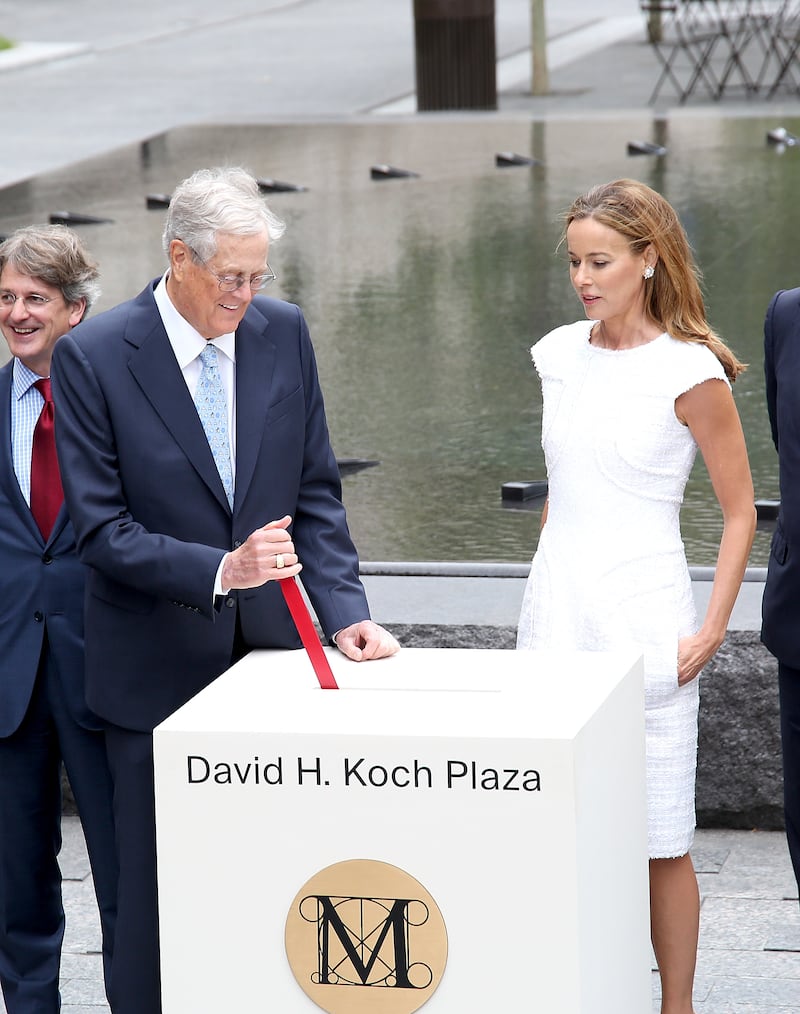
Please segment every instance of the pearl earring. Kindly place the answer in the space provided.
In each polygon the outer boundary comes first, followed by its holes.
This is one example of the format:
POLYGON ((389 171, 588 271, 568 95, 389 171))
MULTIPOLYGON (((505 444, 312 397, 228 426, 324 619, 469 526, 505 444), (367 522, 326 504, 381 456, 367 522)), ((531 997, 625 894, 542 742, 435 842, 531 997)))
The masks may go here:
POLYGON ((654 267, 651 265, 647 265, 644 270, 643 275, 644 279, 649 279, 653 277, 654 273, 654 267))

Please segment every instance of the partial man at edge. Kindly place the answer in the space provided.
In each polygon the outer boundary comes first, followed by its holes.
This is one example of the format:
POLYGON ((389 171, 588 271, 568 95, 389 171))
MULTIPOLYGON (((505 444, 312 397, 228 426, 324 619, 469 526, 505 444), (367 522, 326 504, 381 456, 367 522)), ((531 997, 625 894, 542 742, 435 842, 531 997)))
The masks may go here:
POLYGON ((15 231, 0 247, 0 326, 13 358, 0 371, 0 594, 4 619, 0 626, 0 981, 8 1014, 59 1014, 59 974, 65 922, 58 857, 61 846, 61 767, 65 766, 82 822, 100 914, 106 984, 110 974, 116 913, 117 871, 112 809, 112 783, 106 756, 102 720, 86 706, 84 678, 84 594, 86 570, 78 558, 72 524, 64 503, 53 437, 54 406, 50 394, 51 353, 56 341, 83 319, 99 293, 97 267, 74 233, 62 226, 30 226, 15 231))
POLYGON ((798 561, 800 546, 800 400, 796 383, 800 374, 800 288, 778 291, 770 301, 764 324, 766 397, 771 430, 779 461, 780 505, 777 523, 772 539, 762 606, 762 641, 778 661, 778 672, 783 763, 784 806, 787 843, 797 883, 800 890, 800 567, 798 561))

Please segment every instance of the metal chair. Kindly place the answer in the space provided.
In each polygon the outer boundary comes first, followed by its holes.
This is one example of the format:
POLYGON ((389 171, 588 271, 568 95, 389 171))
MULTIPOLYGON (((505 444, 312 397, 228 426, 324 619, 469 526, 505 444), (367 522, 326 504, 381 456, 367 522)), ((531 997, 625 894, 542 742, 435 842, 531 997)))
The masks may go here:
POLYGON ((717 98, 721 98, 725 91, 737 84, 733 76, 738 74, 738 83, 748 93, 757 93, 761 73, 768 48, 768 43, 764 35, 768 33, 769 20, 775 5, 773 0, 717 0, 717 23, 723 43, 727 50, 727 57, 719 75, 719 90, 717 98))
POLYGON ((725 39, 725 33, 721 31, 719 19, 716 15, 717 4, 708 0, 640 0, 640 9, 652 25, 652 18, 657 15, 660 20, 660 38, 650 38, 662 69, 649 100, 651 104, 655 102, 663 86, 669 81, 676 89, 678 100, 682 105, 701 85, 714 99, 720 95, 720 81, 712 63, 715 48, 725 39))
POLYGON ((755 94, 769 81, 770 93, 788 78, 794 83, 792 73, 800 43, 797 34, 798 14, 791 18, 789 10, 800 11, 800 0, 640 0, 640 10, 650 18, 657 14, 662 20, 662 38, 651 40, 663 68, 649 101, 654 102, 663 86, 669 81, 676 87, 679 102, 684 103, 700 86, 716 101, 735 86, 743 88, 746 94, 755 94))
POLYGON ((800 2, 790 0, 782 5, 782 9, 774 24, 771 38, 772 54, 774 54, 776 69, 772 78, 768 83, 768 97, 772 97, 779 88, 787 86, 796 94, 800 93, 798 54, 800 47, 800 2))
POLYGON ((721 19, 730 49, 729 57, 720 75, 721 93, 731 86, 731 74, 736 70, 747 91, 753 93, 769 90, 775 73, 775 68, 782 60, 779 50, 780 42, 775 36, 791 8, 798 0, 726 0, 727 11, 721 19))

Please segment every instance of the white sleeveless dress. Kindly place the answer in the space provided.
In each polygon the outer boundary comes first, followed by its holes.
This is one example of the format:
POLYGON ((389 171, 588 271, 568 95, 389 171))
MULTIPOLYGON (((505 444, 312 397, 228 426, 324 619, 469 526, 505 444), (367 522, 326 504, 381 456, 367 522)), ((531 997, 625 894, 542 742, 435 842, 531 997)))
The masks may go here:
POLYGON ((697 621, 678 515, 698 447, 689 431, 675 416, 675 399, 710 377, 727 381, 721 364, 707 347, 662 335, 647 344, 626 350, 601 349, 588 342, 593 321, 583 320, 548 333, 531 350, 543 393, 542 442, 547 467, 549 508, 524 595, 518 631, 517 648, 634 649, 644 656, 645 680, 649 857, 670 858, 685 854, 691 846, 695 826, 694 793, 697 741, 698 679, 683 687, 677 685, 677 646, 679 638, 697 631, 697 621))

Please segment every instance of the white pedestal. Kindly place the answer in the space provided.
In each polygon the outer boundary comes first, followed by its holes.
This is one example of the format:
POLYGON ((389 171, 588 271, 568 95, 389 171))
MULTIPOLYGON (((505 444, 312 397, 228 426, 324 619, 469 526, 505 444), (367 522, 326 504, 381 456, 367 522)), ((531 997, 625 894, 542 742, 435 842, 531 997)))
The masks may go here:
MULTIPOLYGON (((502 650, 405 649, 395 658, 358 665, 328 651, 340 691, 320 690, 305 652, 255 652, 158 727, 154 736, 164 1014, 312 1013, 320 1009, 299 986, 288 963, 284 937, 287 919, 307 881, 329 866, 351 860, 372 860, 398 867, 431 893, 447 929, 447 960, 440 984, 426 1002, 425 1014, 484 1014, 489 1011, 579 1014, 642 1014, 651 1007, 642 664, 631 656, 591 653, 533 653, 502 650)), ((411 1012, 415 990, 357 984, 325 986, 323 1008, 338 1014, 411 1012)))

